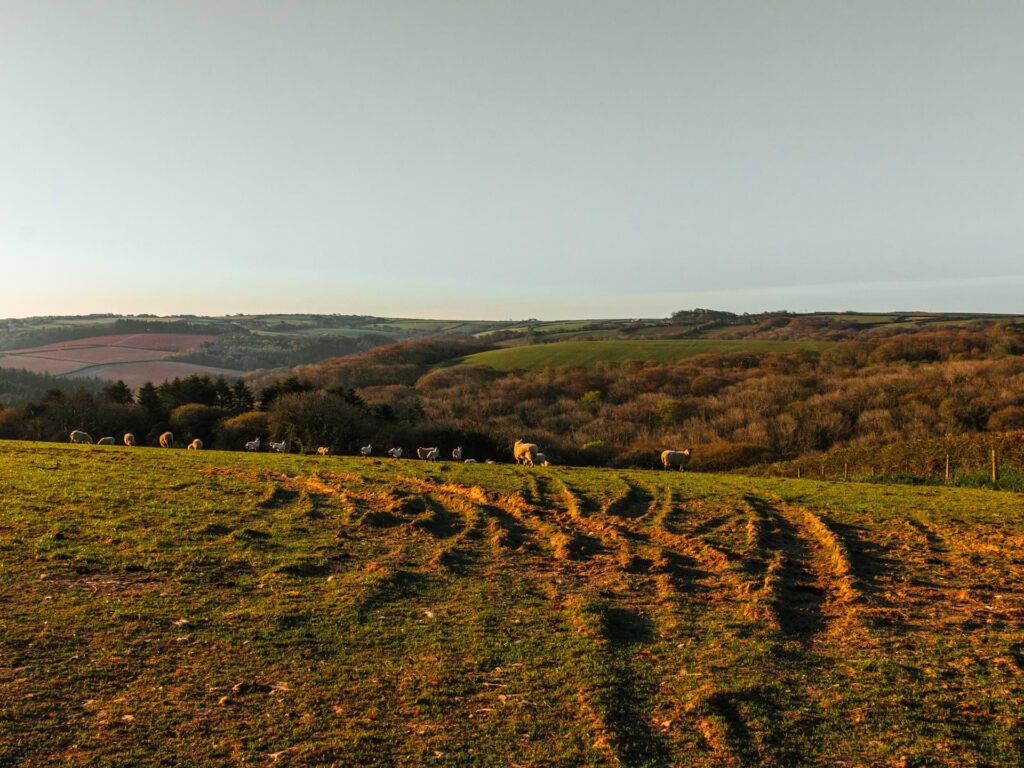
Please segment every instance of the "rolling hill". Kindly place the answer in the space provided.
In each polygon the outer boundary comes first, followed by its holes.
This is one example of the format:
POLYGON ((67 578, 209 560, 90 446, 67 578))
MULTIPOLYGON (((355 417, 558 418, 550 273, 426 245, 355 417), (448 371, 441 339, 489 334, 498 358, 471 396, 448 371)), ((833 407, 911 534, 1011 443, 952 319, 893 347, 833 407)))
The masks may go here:
POLYGON ((540 370, 548 368, 590 367, 599 362, 619 363, 630 360, 664 363, 710 353, 751 352, 761 353, 790 351, 801 349, 820 351, 830 346, 830 342, 812 341, 779 341, 750 339, 736 340, 682 339, 678 340, 608 340, 555 342, 490 350, 459 358, 459 364, 487 366, 501 371, 526 370, 540 370))
POLYGON ((61 765, 668 766, 1019 766, 1024 663, 1024 497, 987 491, 825 483, 716 475, 504 466, 3 443, 0 458, 0 764, 27 767, 61 765))
POLYGON ((148 382, 158 383, 175 378, 196 374, 237 378, 243 372, 221 367, 196 364, 168 358, 216 339, 214 335, 169 333, 136 333, 112 335, 93 336, 58 342, 42 346, 0 352, 0 367, 23 370, 68 378, 87 377, 110 380, 121 380, 134 389, 148 382))

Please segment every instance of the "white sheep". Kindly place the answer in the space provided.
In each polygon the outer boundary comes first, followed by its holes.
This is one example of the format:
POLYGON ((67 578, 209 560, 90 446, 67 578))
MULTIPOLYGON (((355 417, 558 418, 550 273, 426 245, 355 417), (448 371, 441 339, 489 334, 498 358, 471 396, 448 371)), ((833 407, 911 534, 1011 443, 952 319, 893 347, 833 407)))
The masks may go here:
POLYGON ((80 430, 75 430, 70 433, 69 439, 72 444, 93 444, 93 439, 89 434, 80 430))
POLYGON ((417 456, 421 459, 431 461, 435 461, 439 460, 440 453, 438 447, 431 447, 427 448, 423 447, 417 447, 417 456))
POLYGON ((105 436, 98 439, 96 442, 97 445, 111 445, 109 446, 115 445, 115 439, 109 436, 105 436))
POLYGON ((452 457, 454 461, 462 461, 462 457, 463 453, 461 445, 452 451, 452 457))
POLYGON ((132 447, 136 446, 136 439, 133 433, 126 433, 123 438, 125 446, 132 447))
POLYGON ((160 447, 165 448, 169 448, 173 447, 174 441, 174 437, 172 432, 168 431, 169 432, 162 433, 159 437, 159 443, 160 447))
POLYGON ((272 441, 269 444, 270 448, 273 452, 282 453, 286 452, 287 445, 287 441, 281 441, 276 443, 272 441))
POLYGON ((362 456, 367 457, 371 456, 373 450, 372 443, 370 443, 364 446, 359 449, 362 456))
POLYGON ((522 440, 516 440, 513 451, 516 464, 524 464, 534 465, 536 462, 536 456, 539 452, 539 448, 536 444, 523 442, 522 440))
POLYGON ((475 464, 478 462, 474 459, 468 458, 470 459, 465 459, 464 462, 466 464, 475 464))
POLYGON ((547 458, 544 453, 538 452, 534 457, 535 463, 544 466, 550 466, 551 462, 547 458))
POLYGON ((321 446, 317 448, 317 456, 327 456, 330 452, 330 448, 325 446, 321 446))
POLYGON ((393 447, 387 451, 387 455, 391 457, 396 459, 400 459, 403 453, 403 449, 400 447, 393 447))
POLYGON ((253 440, 245 443, 245 449, 249 451, 260 451, 261 442, 259 436, 253 440))
POLYGON ((201 450, 203 447, 203 443, 201 439, 197 438, 187 445, 187 450, 201 450))
POLYGON ((677 466, 680 472, 688 465, 692 452, 693 448, 687 448, 681 451, 675 450, 666 450, 661 453, 661 459, 664 469, 667 470, 677 466))

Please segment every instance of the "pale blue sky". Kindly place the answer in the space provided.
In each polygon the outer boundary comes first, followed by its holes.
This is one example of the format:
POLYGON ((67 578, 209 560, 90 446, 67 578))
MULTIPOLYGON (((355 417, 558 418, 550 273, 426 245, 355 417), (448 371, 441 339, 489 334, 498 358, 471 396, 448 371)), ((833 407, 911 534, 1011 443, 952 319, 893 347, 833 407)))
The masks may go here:
POLYGON ((0 5, 0 316, 102 311, 175 313, 302 311, 450 317, 662 316, 678 308, 1024 311, 1024 2, 826 2, 600 2, 398 2, 216 2, 116 2, 5 0, 0 5))

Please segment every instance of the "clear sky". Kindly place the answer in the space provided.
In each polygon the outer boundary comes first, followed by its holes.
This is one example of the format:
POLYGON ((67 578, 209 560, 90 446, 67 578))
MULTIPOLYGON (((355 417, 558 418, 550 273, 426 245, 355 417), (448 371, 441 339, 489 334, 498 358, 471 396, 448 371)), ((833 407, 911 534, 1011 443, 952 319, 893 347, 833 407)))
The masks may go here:
POLYGON ((3 0, 0 4, 0 316, 96 312, 212 313, 295 311, 475 318, 661 316, 679 308, 1024 311, 1024 2, 923 0, 744 2, 401 0, 350 2, 3 0))

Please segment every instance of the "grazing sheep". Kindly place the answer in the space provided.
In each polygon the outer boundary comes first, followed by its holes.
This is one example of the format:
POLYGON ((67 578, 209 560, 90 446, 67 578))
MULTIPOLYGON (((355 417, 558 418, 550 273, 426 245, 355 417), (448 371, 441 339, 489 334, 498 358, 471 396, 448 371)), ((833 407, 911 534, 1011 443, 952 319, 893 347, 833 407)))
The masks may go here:
POLYGON ((317 456, 327 456, 330 452, 330 448, 325 446, 321 446, 317 448, 317 456))
POLYGON ((526 443, 521 440, 516 440, 513 451, 516 464, 524 464, 534 465, 536 462, 536 456, 539 452, 538 445, 531 443, 526 443))
POLYGON ((396 459, 400 459, 403 453, 403 449, 400 447, 393 447, 387 451, 387 455, 391 457, 396 459))
POLYGON ((417 450, 417 456, 421 459, 431 461, 435 461, 439 460, 440 453, 437 447, 424 448, 420 446, 417 450))
POLYGON ((535 463, 544 466, 550 466, 551 462, 547 458, 544 453, 538 452, 534 457, 535 463))
POLYGON ((70 442, 76 444, 93 444, 93 439, 89 434, 80 430, 75 430, 70 433, 70 442))
POLYGON ((201 439, 196 438, 192 442, 187 445, 187 450, 201 450, 203 447, 203 443, 201 439))
POLYGON ((359 449, 362 456, 368 457, 372 455, 373 448, 371 443, 364 446, 359 449))
POLYGON ((465 459, 464 462, 466 464, 475 464, 478 462, 474 459, 469 458, 471 459, 465 459))
POLYGON ((102 437, 96 441, 96 445, 115 445, 115 438, 107 436, 106 437, 102 437))
POLYGON ((132 447, 136 446, 136 440, 134 434, 130 433, 126 433, 123 439, 125 446, 132 447))
POLYGON ((692 448, 687 448, 681 451, 673 450, 666 450, 661 453, 661 459, 664 469, 667 470, 677 466, 680 472, 687 466, 692 454, 692 448))
POLYGON ((492 465, 497 463, 493 460, 488 459, 485 463, 487 464, 491 464, 492 465))
POLYGON ((454 461, 462 461, 462 457, 463 453, 461 445, 452 451, 452 457, 454 461))
POLYGON ((245 449, 251 451, 260 451, 261 442, 259 436, 253 440, 245 443, 245 449))
POLYGON ((169 448, 173 447, 174 441, 174 437, 172 432, 169 431, 164 433, 159 436, 159 443, 160 447, 165 448, 169 448))
POLYGON ((285 453, 287 446, 287 441, 281 441, 276 443, 271 441, 269 444, 271 451, 281 453, 285 453))

